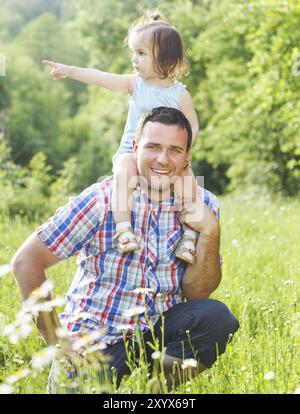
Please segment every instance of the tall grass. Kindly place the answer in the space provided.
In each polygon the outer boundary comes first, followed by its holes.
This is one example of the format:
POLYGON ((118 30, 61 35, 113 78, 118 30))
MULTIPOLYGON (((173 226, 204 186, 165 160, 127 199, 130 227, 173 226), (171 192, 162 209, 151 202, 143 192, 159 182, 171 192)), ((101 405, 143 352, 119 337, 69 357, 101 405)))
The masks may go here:
MULTIPOLYGON (((223 278, 222 283, 212 297, 226 303, 239 320, 240 328, 225 352, 212 367, 171 391, 175 393, 294 393, 300 386, 299 348, 300 328, 299 293, 300 265, 299 246, 300 222, 299 218, 300 202, 293 200, 283 200, 255 199, 250 197, 234 195, 221 199, 223 278)), ((11 374, 30 365, 32 355, 45 346, 36 329, 29 337, 14 345, 10 343, 6 337, 1 337, 0 358, 0 382, 4 381, 11 374)), ((36 226, 16 219, 13 223, 3 220, 0 224, 0 265, 9 262, 16 250, 36 226)), ((21 304, 20 297, 13 276, 10 274, 0 279, 0 329, 12 322, 21 304)), ((142 393, 155 391, 155 379, 146 376, 146 366, 142 366, 133 370, 131 375, 123 380, 118 390, 113 387, 111 392, 124 393, 142 393)), ((55 283, 55 295, 64 295, 71 281, 76 268, 75 260, 68 260, 50 269, 47 274, 55 283)), ((14 393, 45 393, 49 366, 42 370, 15 383, 14 393)), ((90 382, 85 386, 84 392, 98 392, 99 387, 90 382)))

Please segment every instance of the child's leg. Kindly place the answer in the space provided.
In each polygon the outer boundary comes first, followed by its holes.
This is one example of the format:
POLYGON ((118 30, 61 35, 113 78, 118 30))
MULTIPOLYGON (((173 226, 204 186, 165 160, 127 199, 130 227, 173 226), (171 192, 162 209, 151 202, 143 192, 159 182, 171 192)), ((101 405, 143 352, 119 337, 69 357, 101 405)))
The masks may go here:
MULTIPOLYGON (((183 172, 180 178, 175 182, 174 189, 177 200, 177 204, 183 208, 190 203, 195 201, 200 195, 198 191, 198 186, 197 181, 195 177, 191 168, 186 168, 183 172)), ((186 224, 183 224, 184 233, 175 251, 175 255, 188 263, 193 264, 196 251, 196 244, 197 232, 190 227, 186 224)))
POLYGON ((131 223, 131 200, 133 192, 137 182, 137 166, 132 154, 128 153, 125 153, 120 155, 115 164, 113 169, 114 175, 114 181, 112 195, 112 205, 113 217, 116 224, 116 233, 114 237, 118 238, 118 249, 121 253, 125 253, 137 250, 139 246, 133 231, 131 223))

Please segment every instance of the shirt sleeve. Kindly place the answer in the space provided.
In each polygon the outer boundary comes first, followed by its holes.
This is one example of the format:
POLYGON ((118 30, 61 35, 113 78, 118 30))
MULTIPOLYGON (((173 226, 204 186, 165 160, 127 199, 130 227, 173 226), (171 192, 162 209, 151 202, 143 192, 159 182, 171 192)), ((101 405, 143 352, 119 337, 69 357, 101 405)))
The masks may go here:
POLYGON ((49 220, 37 229, 37 234, 48 249, 61 260, 78 254, 91 240, 99 229, 104 215, 104 209, 99 200, 99 187, 94 185, 84 190, 79 196, 70 197, 69 202, 64 206, 59 208, 49 220))
POLYGON ((206 191, 204 200, 207 205, 215 215, 218 221, 220 221, 220 203, 216 196, 209 192, 207 192, 206 191))

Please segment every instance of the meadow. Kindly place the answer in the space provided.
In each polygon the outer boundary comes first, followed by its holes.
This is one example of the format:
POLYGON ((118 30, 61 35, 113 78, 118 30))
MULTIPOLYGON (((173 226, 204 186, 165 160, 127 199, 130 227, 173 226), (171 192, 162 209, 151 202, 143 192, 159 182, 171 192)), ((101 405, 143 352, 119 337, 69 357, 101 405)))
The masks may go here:
MULTIPOLYGON (((211 369, 205 371, 193 379, 171 391, 172 393, 195 394, 278 394, 299 393, 300 379, 299 353, 300 323, 299 296, 300 264, 299 246, 300 222, 299 218, 300 202, 296 200, 261 198, 257 198, 244 195, 229 195, 221 198, 221 207, 223 274, 223 279, 221 284, 211 297, 225 302, 240 321, 240 328, 225 352, 217 361, 211 369)), ((36 329, 28 337, 13 345, 3 334, 4 327, 13 321, 21 305, 20 295, 12 274, 10 273, 0 278, 0 383, 7 383, 7 378, 15 378, 10 380, 13 387, 12 393, 45 393, 49 366, 26 375, 18 380, 12 375, 30 367, 33 354, 45 346, 36 329)), ((0 265, 9 263, 16 249, 39 224, 26 223, 18 217, 13 222, 3 218, 0 224, 0 265)), ((47 271, 47 276, 55 282, 54 296, 64 296, 76 269, 75 259, 63 262, 47 271)), ((144 393, 149 391, 148 380, 144 369, 133 371, 131 376, 124 379, 118 391, 113 388, 112 392, 125 394, 134 393, 144 393)), ((92 386, 84 392, 97 392, 97 388, 92 386)))

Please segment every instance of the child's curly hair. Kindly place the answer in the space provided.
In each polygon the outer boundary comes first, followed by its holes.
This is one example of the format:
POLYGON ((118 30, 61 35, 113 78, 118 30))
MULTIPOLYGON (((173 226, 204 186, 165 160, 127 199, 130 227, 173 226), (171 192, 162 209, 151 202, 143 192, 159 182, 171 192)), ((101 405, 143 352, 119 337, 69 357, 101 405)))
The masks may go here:
POLYGON ((150 43, 152 47, 152 53, 154 64, 154 71, 163 79, 168 77, 173 80, 179 79, 188 72, 188 63, 184 53, 183 43, 180 35, 174 26, 170 25, 162 16, 156 12, 147 12, 135 22, 133 24, 129 29, 126 40, 127 44, 132 34, 143 34, 150 35, 150 43))

